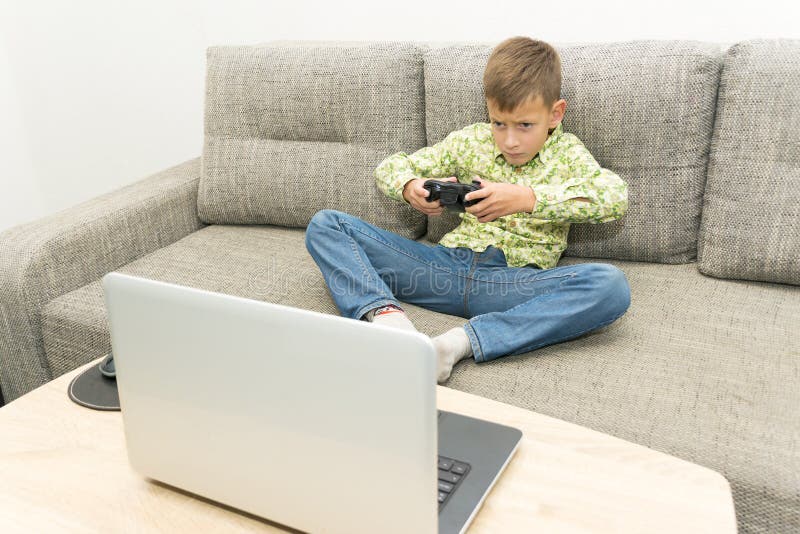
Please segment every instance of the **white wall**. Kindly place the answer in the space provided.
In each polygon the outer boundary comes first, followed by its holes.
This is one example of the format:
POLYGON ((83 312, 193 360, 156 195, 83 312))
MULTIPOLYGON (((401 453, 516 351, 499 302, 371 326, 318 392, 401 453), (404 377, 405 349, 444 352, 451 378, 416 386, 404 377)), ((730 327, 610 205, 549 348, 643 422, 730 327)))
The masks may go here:
POLYGON ((311 2, 307 0, 264 1, 246 0, 217 1, 161 0, 114 1, 0 0, 0 230, 49 214, 201 154, 206 46, 217 44, 246 44, 278 39, 471 41, 496 42, 514 35, 526 35, 556 43, 603 42, 642 39, 687 39, 728 43, 751 38, 800 38, 800 11, 795 2, 771 0, 741 4, 730 1, 625 2, 614 0, 576 0, 570 1, 492 0, 481 2, 442 2, 410 0, 389 4, 373 1, 311 2))

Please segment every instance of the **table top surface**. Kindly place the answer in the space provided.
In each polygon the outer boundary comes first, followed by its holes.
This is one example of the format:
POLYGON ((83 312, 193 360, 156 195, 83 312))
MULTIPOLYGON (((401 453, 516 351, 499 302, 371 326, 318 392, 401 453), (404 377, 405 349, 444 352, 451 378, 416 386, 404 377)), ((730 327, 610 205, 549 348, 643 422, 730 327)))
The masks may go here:
MULTIPOLYGON (((707 468, 608 435, 530 411, 440 386, 436 397, 439 408, 520 428, 524 435, 516 454, 483 504, 468 533, 523 532, 736 532, 736 521, 729 484, 723 476, 707 468)), ((213 532, 283 532, 287 530, 276 524, 139 476, 128 464, 121 413, 97 411, 77 405, 67 397, 69 381, 99 359, 54 380, 0 409, 0 523, 4 532, 21 531, 98 531, 139 530, 154 532, 208 531, 213 524, 213 532)))

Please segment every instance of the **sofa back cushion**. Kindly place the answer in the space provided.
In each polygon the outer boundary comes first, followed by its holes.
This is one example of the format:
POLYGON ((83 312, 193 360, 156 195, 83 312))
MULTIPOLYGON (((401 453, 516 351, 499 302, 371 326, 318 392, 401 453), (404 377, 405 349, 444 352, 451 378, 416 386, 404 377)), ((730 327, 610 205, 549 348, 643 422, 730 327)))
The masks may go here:
MULTIPOLYGON (((580 138, 601 165, 617 173, 629 184, 629 206, 626 217, 611 223, 572 225, 565 255, 674 263, 687 263, 696 257, 697 239, 722 50, 719 45, 688 41, 635 41, 631 42, 561 46, 554 44, 562 58, 562 96, 567 102, 564 129, 580 138)), ((430 48, 425 57, 426 127, 429 145, 438 142, 450 132, 472 123, 489 121, 484 99, 482 77, 492 46, 484 44, 458 44, 430 48)), ((429 218, 427 239, 436 242, 460 221, 451 214, 429 218)))
POLYGON ((389 155, 400 150, 412 151, 425 146, 422 59, 422 48, 411 42, 352 42, 278 41, 255 46, 218 46, 207 49, 207 67, 204 144, 198 198, 198 213, 203 222, 229 224, 266 224, 304 228, 316 211, 327 208, 342 210, 408 238, 417 238, 425 232, 426 217, 407 205, 387 198, 377 187, 373 173, 378 164, 389 155))
POLYGON ((699 251, 699 268, 702 273, 718 277, 776 282, 800 285, 800 40, 749 40, 732 46, 724 56, 717 110, 717 117, 712 139, 699 251))

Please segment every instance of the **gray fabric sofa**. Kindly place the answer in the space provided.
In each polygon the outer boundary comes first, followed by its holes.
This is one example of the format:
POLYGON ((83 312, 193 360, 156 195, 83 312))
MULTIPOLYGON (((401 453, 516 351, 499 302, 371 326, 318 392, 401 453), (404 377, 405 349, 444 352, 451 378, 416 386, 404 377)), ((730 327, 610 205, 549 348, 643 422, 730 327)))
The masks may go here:
MULTIPOLYGON (((630 207, 624 219, 603 225, 573 225, 562 265, 590 261, 610 262, 627 273, 633 300, 627 314, 610 326, 568 342, 478 365, 471 361, 459 362, 446 386, 526 408, 602 431, 722 472, 731 483, 742 532, 787 532, 800 530, 800 47, 800 40, 754 40, 726 46, 690 41, 644 41, 560 46, 564 80, 562 94, 568 103, 564 127, 582 140, 600 163, 628 181, 630 207)), ((208 50, 203 154, 124 188, 46 218, 0 233, 0 384, 6 402, 109 351, 110 345, 100 277, 113 270, 333 314, 339 314, 304 243, 304 228, 318 209, 337 208, 410 238, 433 244, 458 222, 452 214, 428 219, 408 206, 384 197, 374 184, 373 170, 386 156, 436 143, 452 130, 487 118, 482 93, 482 72, 494 43, 342 42, 276 41, 257 46, 213 47, 208 50)), ((423 333, 435 336, 465 320, 407 305, 409 316, 423 333)))

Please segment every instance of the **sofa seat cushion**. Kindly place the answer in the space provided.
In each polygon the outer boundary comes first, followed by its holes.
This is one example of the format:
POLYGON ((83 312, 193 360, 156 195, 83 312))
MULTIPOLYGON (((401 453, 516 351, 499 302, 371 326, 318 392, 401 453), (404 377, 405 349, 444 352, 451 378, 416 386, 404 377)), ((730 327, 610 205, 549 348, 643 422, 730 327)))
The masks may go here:
MULTIPOLYGON (((478 365, 471 361, 459 362, 446 386, 522 407, 611 434, 720 471, 731 481, 742 530, 784 532, 800 529, 800 417, 796 406, 800 405, 800 288, 775 284, 721 280, 700 275, 695 264, 671 265, 610 261, 627 273, 632 291, 632 303, 627 313, 613 324, 575 340, 478 365)), ((305 248, 304 230, 277 227, 212 225, 121 268, 120 272, 327 313, 338 314, 321 274, 305 248)), ((43 331, 48 361, 56 377, 109 351, 107 320, 99 281, 51 301, 44 310, 43 331)), ((462 324, 465 320, 406 304, 409 317, 424 334, 435 335, 462 324)), ((560 264, 577 263, 586 259, 564 258, 560 264)))

